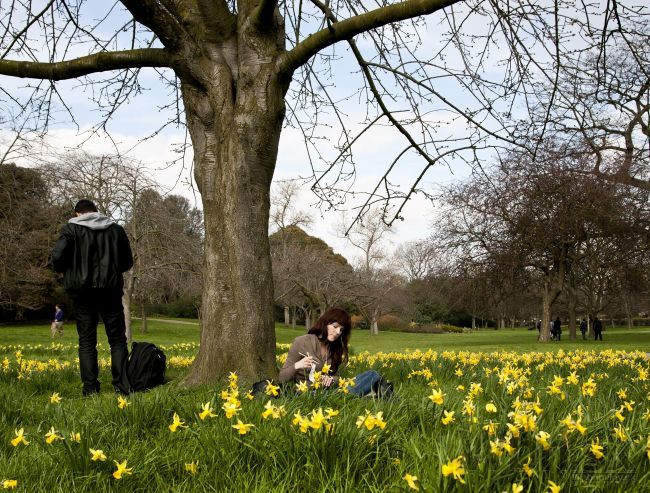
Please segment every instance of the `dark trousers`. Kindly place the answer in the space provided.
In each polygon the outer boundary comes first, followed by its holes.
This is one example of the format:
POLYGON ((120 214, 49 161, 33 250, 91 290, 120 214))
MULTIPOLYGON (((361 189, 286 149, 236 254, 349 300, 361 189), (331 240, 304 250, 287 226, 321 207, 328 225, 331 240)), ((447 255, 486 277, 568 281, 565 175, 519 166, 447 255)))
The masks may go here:
POLYGON ((602 331, 598 330, 600 331, 594 331, 595 336, 595 340, 599 340, 599 338, 602 342, 602 331))
POLYGON ((125 368, 128 356, 124 315, 122 301, 122 288, 115 289, 89 289, 83 292, 75 293, 70 293, 74 304, 77 329, 79 340, 79 363, 84 395, 99 392, 100 385, 98 379, 97 328, 100 315, 103 320, 111 352, 111 361, 112 383, 116 390, 122 390, 122 383, 125 377, 125 368))

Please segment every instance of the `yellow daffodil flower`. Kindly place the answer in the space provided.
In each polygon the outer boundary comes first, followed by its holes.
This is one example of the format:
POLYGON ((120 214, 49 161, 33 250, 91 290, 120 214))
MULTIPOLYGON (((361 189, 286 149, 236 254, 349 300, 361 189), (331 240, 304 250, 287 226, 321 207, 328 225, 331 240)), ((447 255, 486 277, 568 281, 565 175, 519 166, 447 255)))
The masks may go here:
POLYGON ((603 447, 599 444, 599 439, 600 438, 596 437, 596 440, 591 442, 590 451, 594 456, 598 461, 604 457, 603 451, 603 447))
POLYGON ((444 400, 445 394, 439 389, 432 389, 432 394, 427 397, 435 404, 440 405, 444 404, 444 400))
POLYGON ((81 441, 81 437, 80 433, 76 432, 70 432, 69 438, 71 439, 69 440, 77 443, 80 443, 81 441))
MULTIPOLYGON (((216 417, 216 416, 210 402, 207 402, 202 404, 202 410, 199 414, 199 417, 203 422, 206 418, 211 417, 209 418, 216 417)), ((231 375, 233 375, 232 372, 231 375)))
POLYGON ((490 413, 492 414, 497 412, 497 408, 495 404, 491 402, 490 402, 486 404, 485 407, 486 412, 490 413))
POLYGON ((187 428, 187 426, 183 420, 179 417, 177 413, 174 413, 173 418, 173 423, 169 425, 169 429, 172 433, 177 431, 178 428, 187 428))
POLYGON ((558 485, 554 482, 550 480, 548 482, 549 493, 559 493, 561 490, 561 486, 558 485))
POLYGON ((530 467, 531 459, 531 457, 529 457, 527 462, 524 464, 523 465, 522 470, 529 478, 533 476, 534 471, 535 470, 530 467))
POLYGON ((307 381, 301 381, 297 383, 296 384, 296 390, 301 393, 304 393, 308 391, 308 386, 306 382, 307 381))
POLYGON ((462 477, 465 473, 462 463, 464 459, 464 456, 460 456, 447 463, 442 465, 442 474, 446 477, 452 475, 454 479, 464 484, 465 482, 462 477))
POLYGON ((415 491, 419 491, 419 487, 416 483, 418 479, 417 476, 411 475, 407 473, 403 477, 403 478, 407 483, 409 488, 415 490, 415 491))
POLYGON ((514 493, 522 493, 523 491, 523 485, 519 485, 518 483, 513 483, 511 487, 511 492, 514 493))
POLYGON ((1 484, 3 489, 15 489, 18 484, 18 480, 4 479, 1 484))
POLYGON ((224 410, 226 418, 230 419, 236 415, 241 409, 238 404, 231 402, 226 402, 222 405, 222 409, 224 410))
POLYGON ((130 404, 127 399, 126 399, 122 396, 118 396, 117 399, 118 404, 117 404, 119 409, 124 409, 130 404))
POLYGON ((47 444, 51 444, 57 440, 63 440, 63 437, 53 428, 55 427, 51 427, 49 431, 45 436, 45 440, 47 444))
POLYGON ((551 447, 548 441, 550 437, 549 433, 542 431, 540 431, 536 434, 535 438, 538 444, 540 444, 545 451, 550 449, 551 447))
POLYGON ((105 461, 108 459, 107 458, 103 451, 99 449, 96 450, 91 448, 92 449, 89 449, 91 456, 91 460, 94 461, 105 461))
POLYGON ((239 435, 244 435, 248 433, 254 426, 253 424, 247 424, 243 423, 239 418, 236 425, 232 425, 233 428, 237 430, 239 435))
POLYGON ((444 416, 441 420, 441 422, 445 425, 449 425, 449 424, 454 422, 455 420, 454 416, 455 412, 451 411, 449 412, 445 410, 444 412, 443 410, 444 416))
POLYGON ((269 380, 267 380, 266 385, 265 391, 266 395, 267 395, 275 397, 279 395, 279 389, 280 387, 275 385, 269 380))
POLYGON ((113 473, 113 477, 118 480, 122 479, 122 476, 126 474, 127 475, 131 475, 132 473, 132 468, 127 468, 127 460, 124 460, 124 461, 120 463, 116 461, 113 462, 116 464, 117 469, 113 473))
POLYGON ((614 435, 622 442, 624 442, 628 440, 628 436, 625 431, 619 423, 618 428, 614 428, 614 435))
POLYGON ((198 461, 192 461, 194 462, 184 464, 185 468, 185 471, 192 475, 196 475, 198 471, 198 461))
POLYGON ((61 398, 58 392, 54 392, 49 398, 50 404, 58 404, 61 402, 61 398))
POLYGON ((15 429, 15 436, 16 437, 11 440, 11 445, 16 448, 19 444, 28 445, 29 443, 25 438, 24 430, 25 429, 21 428, 19 429, 15 429))

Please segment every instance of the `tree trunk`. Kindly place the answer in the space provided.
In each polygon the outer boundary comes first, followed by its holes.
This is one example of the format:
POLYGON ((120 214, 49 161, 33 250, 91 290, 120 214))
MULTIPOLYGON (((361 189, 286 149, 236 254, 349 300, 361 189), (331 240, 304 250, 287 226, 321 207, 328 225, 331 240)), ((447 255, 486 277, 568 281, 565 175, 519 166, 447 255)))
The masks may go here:
POLYGON ((370 331, 370 335, 379 335, 378 320, 379 317, 378 310, 373 310, 371 317, 370 331))
POLYGON ((289 84, 278 80, 275 74, 275 61, 284 48, 284 31, 276 25, 263 33, 245 29, 240 33, 233 27, 232 38, 205 45, 190 64, 192 76, 181 76, 181 89, 194 151, 195 178, 202 197, 205 227, 201 335, 199 352, 184 382, 188 386, 210 384, 236 370, 242 382, 252 382, 276 377, 273 282, 268 234, 271 185, 285 110, 284 96, 289 84), (273 35, 278 39, 260 39, 273 35))
POLYGON ((576 340, 576 315, 577 297, 576 290, 569 286, 567 288, 567 298, 568 318, 569 340, 576 340))
POLYGON ((290 316, 290 312, 289 307, 285 305, 284 308, 284 325, 287 327, 289 327, 291 323, 290 316))
POLYGON ((135 279, 132 272, 129 272, 124 275, 124 284, 122 301, 125 321, 127 343, 132 342, 131 313, 131 304, 134 288, 135 279))
POLYGON ((145 335, 148 331, 148 326, 147 313, 146 306, 144 302, 142 302, 141 305, 141 328, 140 333, 145 335))

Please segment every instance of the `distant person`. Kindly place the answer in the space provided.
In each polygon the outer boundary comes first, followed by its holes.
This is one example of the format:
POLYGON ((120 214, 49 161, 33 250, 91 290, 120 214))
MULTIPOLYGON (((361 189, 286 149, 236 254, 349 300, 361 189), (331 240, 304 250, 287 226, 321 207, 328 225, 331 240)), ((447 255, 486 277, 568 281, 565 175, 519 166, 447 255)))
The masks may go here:
POLYGON ((558 341, 562 340, 561 339, 561 331, 562 333, 561 326, 561 321, 559 317, 556 317, 555 321, 553 323, 553 327, 555 335, 558 341))
POLYGON ((595 317, 593 325, 594 334, 595 340, 599 340, 599 338, 602 342, 602 324, 601 320, 597 317, 595 317))
POLYGON ((64 312, 58 303, 55 307, 55 312, 53 320, 51 326, 51 330, 52 338, 55 338, 57 336, 63 336, 63 326, 64 312))
POLYGON ((60 237, 53 248, 52 259, 55 271, 63 274, 64 286, 73 301, 79 342, 79 363, 84 397, 100 392, 100 383, 98 379, 97 328, 100 314, 104 323, 111 352, 112 384, 117 392, 128 393, 128 387, 125 383, 125 367, 128 355, 124 314, 122 302, 123 286, 123 273, 132 267, 133 259, 128 238, 123 228, 104 215, 100 214, 92 201, 83 199, 77 203, 74 210, 75 214, 61 230, 60 237))
POLYGON ((585 340, 586 338, 587 327, 587 323, 585 319, 583 318, 580 324, 580 331, 582 335, 582 339, 585 340))
POLYGON ((553 320, 550 320, 549 325, 549 329, 551 336, 551 340, 555 340, 555 329, 553 320))

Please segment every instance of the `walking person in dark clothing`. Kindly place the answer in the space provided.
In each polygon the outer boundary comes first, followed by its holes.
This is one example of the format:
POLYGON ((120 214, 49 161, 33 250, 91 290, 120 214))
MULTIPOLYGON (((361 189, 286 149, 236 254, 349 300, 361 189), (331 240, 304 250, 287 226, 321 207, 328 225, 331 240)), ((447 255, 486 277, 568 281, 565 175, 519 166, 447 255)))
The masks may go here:
POLYGON ((97 327, 100 314, 104 323, 111 352, 112 383, 116 391, 127 393, 129 388, 125 385, 125 366, 128 356, 125 322, 122 303, 123 281, 122 274, 133 266, 133 259, 128 238, 123 228, 107 217, 97 212, 95 204, 89 200, 80 200, 75 207, 75 216, 62 228, 60 236, 54 247, 52 257, 54 269, 63 274, 64 286, 73 301, 79 341, 79 362, 84 396, 99 393, 97 342, 97 327))
POLYGON ((602 342, 602 323, 598 317, 595 317, 593 325, 594 334, 595 340, 599 340, 599 338, 602 342))
POLYGON ((553 323, 553 330, 556 337, 559 342, 561 339, 561 322, 559 317, 557 317, 553 323))
POLYGON ((582 335, 582 339, 584 340, 586 339, 587 323, 585 319, 584 318, 581 320, 580 327, 580 331, 582 335))

